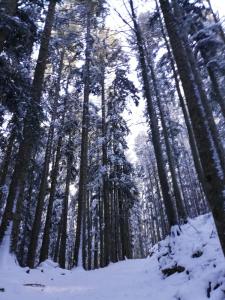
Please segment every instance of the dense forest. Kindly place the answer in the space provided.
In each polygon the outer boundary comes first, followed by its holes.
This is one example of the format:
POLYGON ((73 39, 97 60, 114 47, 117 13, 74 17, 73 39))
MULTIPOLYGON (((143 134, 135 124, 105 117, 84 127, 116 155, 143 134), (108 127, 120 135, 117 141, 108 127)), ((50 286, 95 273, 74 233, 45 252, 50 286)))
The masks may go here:
POLYGON ((212 213, 222 250, 225 255, 225 44, 224 26, 213 9, 210 0, 150 0, 146 1, 126 0, 122 1, 90 0, 0 0, 0 224, 0 244, 6 236, 10 236, 9 250, 16 258, 20 266, 34 268, 47 259, 57 262, 61 268, 70 269, 79 265, 88 270, 106 267, 110 263, 132 258, 144 258, 150 255, 151 247, 169 235, 181 236, 181 226, 190 219, 206 213, 212 213), (145 101, 145 115, 141 121, 146 123, 147 131, 142 131, 135 137, 133 153, 135 159, 130 159, 127 153, 129 148, 128 137, 133 135, 126 116, 132 114, 132 108, 145 101), (111 26, 108 19, 112 13, 119 27, 111 26))

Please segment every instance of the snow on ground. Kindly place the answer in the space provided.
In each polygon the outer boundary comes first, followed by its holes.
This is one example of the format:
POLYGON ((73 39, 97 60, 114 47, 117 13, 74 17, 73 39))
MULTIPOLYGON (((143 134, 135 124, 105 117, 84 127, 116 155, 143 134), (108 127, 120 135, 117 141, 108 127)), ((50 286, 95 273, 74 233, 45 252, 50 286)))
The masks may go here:
MULTIPOLYGON (((189 220, 188 224, 184 225, 179 236, 169 237, 157 245, 153 247, 152 256, 146 259, 128 260, 111 265, 106 268, 87 272, 80 268, 74 269, 70 271, 60 269, 52 261, 47 261, 37 268, 27 273, 28 268, 21 268, 17 266, 13 257, 4 253, 4 260, 0 259, 0 299, 7 300, 107 300, 201 300, 209 299, 218 300, 225 300, 225 261, 220 248, 212 219, 209 214, 193 219, 189 220), (166 273, 172 273, 176 270, 180 271, 169 276, 163 275, 162 270, 166 273)), ((9 244, 6 239, 5 244, 9 244)))

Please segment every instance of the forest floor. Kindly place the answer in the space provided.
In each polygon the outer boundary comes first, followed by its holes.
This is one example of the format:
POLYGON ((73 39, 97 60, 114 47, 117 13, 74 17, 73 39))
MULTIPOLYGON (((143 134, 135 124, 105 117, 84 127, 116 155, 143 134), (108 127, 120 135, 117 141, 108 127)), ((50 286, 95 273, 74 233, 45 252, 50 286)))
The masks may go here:
MULTIPOLYGON (((151 257, 144 259, 128 260, 113 264, 106 268, 87 272, 81 268, 77 268, 70 271, 58 268, 57 265, 50 261, 46 261, 36 269, 28 271, 28 268, 20 268, 15 262, 14 258, 5 251, 0 259, 0 299, 7 300, 95 300, 172 300, 203 300, 207 299, 220 300, 225 300, 225 261, 221 250, 212 219, 210 215, 205 215, 194 219, 190 219, 188 223, 181 228, 181 232, 180 236, 168 237, 153 248, 151 257)), ((7 242, 6 240, 2 247, 6 248, 7 242)))

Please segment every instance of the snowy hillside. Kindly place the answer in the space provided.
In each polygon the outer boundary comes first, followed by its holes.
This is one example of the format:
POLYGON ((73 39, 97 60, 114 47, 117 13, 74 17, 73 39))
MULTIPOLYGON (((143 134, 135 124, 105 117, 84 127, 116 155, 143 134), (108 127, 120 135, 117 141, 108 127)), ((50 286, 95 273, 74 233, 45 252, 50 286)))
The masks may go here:
POLYGON ((168 238, 153 248, 153 252, 152 256, 146 259, 138 260, 129 260, 115 264, 111 264, 108 268, 88 272, 78 269, 70 271, 60 269, 54 263, 47 261, 38 268, 34 270, 22 269, 15 264, 13 257, 6 255, 3 262, 1 259, 0 284, 0 299, 9 300, 34 300, 38 299, 49 300, 120 300, 124 299, 135 300, 170 300, 174 299, 187 300, 202 300, 207 299, 220 300, 225 299, 225 263, 215 231, 212 219, 208 214, 189 221, 188 225, 183 225, 181 235, 168 238))

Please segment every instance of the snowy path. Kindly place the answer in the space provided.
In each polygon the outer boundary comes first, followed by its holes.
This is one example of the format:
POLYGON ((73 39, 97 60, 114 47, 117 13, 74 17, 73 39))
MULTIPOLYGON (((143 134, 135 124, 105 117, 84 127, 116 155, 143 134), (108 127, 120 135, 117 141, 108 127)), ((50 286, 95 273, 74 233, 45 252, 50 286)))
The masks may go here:
POLYGON ((167 267, 175 262, 185 267, 185 272, 175 274, 164 279, 159 267, 158 258, 165 253, 168 244, 168 240, 162 241, 160 250, 155 253, 151 258, 139 260, 130 260, 111 265, 107 268, 86 272, 79 268, 71 271, 61 270, 49 261, 45 262, 42 266, 35 270, 31 270, 30 273, 26 273, 27 268, 22 269, 16 266, 12 257, 8 256, 7 260, 9 264, 1 266, 0 275, 0 289, 4 288, 5 292, 0 292, 0 299, 7 300, 100 300, 179 300, 207 300, 207 289, 211 281, 212 290, 210 299, 217 300, 225 300, 225 271, 224 259, 221 252, 216 235, 214 234, 212 220, 207 216, 203 216, 184 226, 182 235, 172 240, 173 247, 171 259, 163 255, 160 264, 167 267), (192 254, 201 249, 204 253, 198 258, 192 258, 192 254), (38 284, 41 286, 23 286, 29 284, 38 284))
POLYGON ((7 272, 7 278, 1 278, 0 283, 0 287, 7 286, 6 292, 0 295, 0 299, 15 300, 34 300, 38 299, 59 300, 73 300, 77 299, 81 300, 92 299, 106 300, 127 299, 132 300, 143 299, 160 299, 155 296, 160 294, 156 283, 160 277, 160 271, 156 274, 149 274, 151 260, 138 260, 122 262, 114 264, 107 268, 90 272, 86 272, 81 269, 70 271, 59 270, 58 268, 47 268, 47 262, 43 268, 44 272, 41 272, 41 267, 37 270, 33 270, 28 274, 23 270, 16 270, 17 274, 15 277, 15 269, 7 272), (38 287, 22 286, 25 284, 41 284, 46 287, 38 287))

